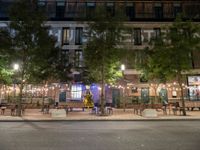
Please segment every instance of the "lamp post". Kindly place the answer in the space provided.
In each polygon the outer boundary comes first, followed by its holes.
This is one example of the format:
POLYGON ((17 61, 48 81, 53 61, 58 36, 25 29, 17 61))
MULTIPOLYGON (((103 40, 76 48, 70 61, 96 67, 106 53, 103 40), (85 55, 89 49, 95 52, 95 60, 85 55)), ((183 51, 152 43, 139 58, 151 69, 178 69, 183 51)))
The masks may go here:
MULTIPOLYGON (((126 101, 125 103, 126 99, 125 94, 126 88, 127 87, 123 88, 123 109, 125 113, 126 101)), ((124 77, 125 65, 123 63, 121 66, 121 69, 123 77, 124 77)))
MULTIPOLYGON (((13 69, 16 73, 19 69, 19 64, 15 63, 13 66, 13 69)), ((14 100, 16 97, 16 78, 14 78, 14 83, 13 81, 14 85, 14 100)))

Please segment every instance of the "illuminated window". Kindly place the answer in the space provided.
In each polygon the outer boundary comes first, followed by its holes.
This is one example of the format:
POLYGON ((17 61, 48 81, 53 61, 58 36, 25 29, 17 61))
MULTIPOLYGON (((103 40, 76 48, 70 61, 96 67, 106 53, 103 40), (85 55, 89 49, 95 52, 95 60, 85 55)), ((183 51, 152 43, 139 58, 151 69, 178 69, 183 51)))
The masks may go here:
POLYGON ((74 85, 72 85, 71 94, 72 99, 75 100, 81 100, 82 94, 82 85, 78 84, 74 85))
POLYGON ((70 34, 70 29, 68 28, 63 28, 63 34, 62 32, 63 37, 62 35, 62 41, 63 45, 68 45, 69 44, 70 34))
POLYGON ((83 51, 81 50, 75 50, 75 67, 81 67, 83 66, 82 62, 83 64, 83 51))

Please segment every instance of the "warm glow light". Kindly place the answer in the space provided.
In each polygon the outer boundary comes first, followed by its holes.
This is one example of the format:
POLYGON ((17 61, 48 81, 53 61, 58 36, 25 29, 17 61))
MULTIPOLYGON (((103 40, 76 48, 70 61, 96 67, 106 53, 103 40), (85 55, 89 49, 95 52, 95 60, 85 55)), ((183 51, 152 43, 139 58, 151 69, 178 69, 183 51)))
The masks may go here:
POLYGON ((19 64, 14 64, 13 67, 13 69, 17 71, 19 68, 19 64))
POLYGON ((125 65, 123 63, 121 66, 121 70, 124 71, 125 69, 125 65))

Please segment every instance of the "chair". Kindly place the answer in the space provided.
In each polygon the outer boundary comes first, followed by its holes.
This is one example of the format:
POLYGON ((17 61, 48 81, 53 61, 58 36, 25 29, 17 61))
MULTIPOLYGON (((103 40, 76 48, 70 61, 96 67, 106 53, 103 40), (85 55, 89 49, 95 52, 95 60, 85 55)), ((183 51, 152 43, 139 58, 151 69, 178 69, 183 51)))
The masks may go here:
POLYGON ((1 115, 4 115, 6 107, 1 107, 1 115))
POLYGON ((177 111, 179 111, 181 116, 181 111, 182 113, 184 109, 179 105, 179 102, 177 102, 176 101, 175 106, 176 107, 172 108, 174 115, 177 115, 177 111))
POLYGON ((94 107, 92 108, 92 112, 90 113, 94 114, 98 114, 99 112, 99 104, 98 103, 94 103, 94 107))
POLYGON ((109 103, 106 103, 106 108, 105 106, 106 114, 112 115, 110 114, 113 114, 113 110, 111 106, 113 104, 109 103))

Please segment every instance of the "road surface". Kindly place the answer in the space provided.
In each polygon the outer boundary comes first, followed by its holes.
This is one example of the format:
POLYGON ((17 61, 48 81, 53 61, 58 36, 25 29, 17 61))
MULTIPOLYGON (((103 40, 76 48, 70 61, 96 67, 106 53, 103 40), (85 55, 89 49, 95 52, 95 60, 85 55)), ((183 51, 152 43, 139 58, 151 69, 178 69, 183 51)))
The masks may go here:
POLYGON ((200 121, 131 121, 105 121, 64 121, 62 122, 0 122, 0 150, 200 150, 200 121))

